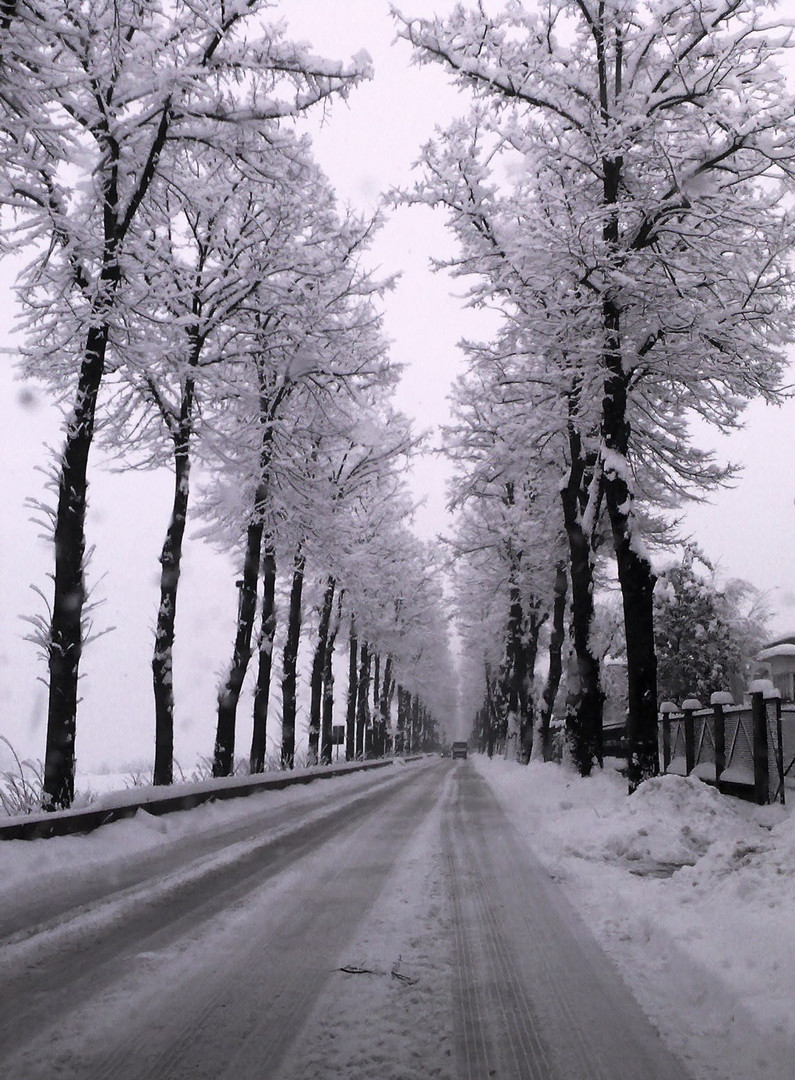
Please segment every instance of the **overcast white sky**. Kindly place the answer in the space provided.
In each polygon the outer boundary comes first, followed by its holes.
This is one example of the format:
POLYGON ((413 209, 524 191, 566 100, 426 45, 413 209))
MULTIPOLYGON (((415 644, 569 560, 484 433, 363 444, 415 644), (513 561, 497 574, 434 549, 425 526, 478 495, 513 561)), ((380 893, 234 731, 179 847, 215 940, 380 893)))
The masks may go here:
MULTIPOLYGON (((79 768, 150 759, 153 735, 149 665, 157 592, 157 559, 171 499, 169 475, 110 475, 93 460, 88 542, 97 546, 89 578, 105 602, 96 622, 119 628, 94 644, 85 654, 77 748, 79 768)), ((352 95, 348 105, 335 105, 314 135, 317 156, 344 199, 361 209, 374 208, 383 189, 410 182, 410 165, 435 127, 466 108, 440 70, 411 67, 409 46, 395 38, 386 0, 292 0, 282 5, 292 37, 309 40, 318 54, 345 59, 364 47, 375 60, 375 80, 352 95)), ((46 694, 36 677, 45 673, 18 617, 44 607, 28 586, 34 582, 48 594, 51 555, 24 507, 25 497, 42 497, 41 467, 48 461, 42 445, 60 446, 57 416, 40 400, 24 404, 25 395, 11 381, 8 357, 0 357, 0 450, 3 462, 3 512, 0 528, 0 729, 26 756, 43 756, 46 694)), ((769 592, 777 614, 771 629, 777 634, 795 630, 795 402, 778 409, 751 408, 746 431, 723 442, 722 454, 746 463, 746 472, 735 489, 686 514, 687 527, 727 576, 742 576, 769 592)), ((396 211, 377 242, 376 257, 387 274, 400 269, 404 277, 387 303, 387 326, 396 358, 407 366, 398 402, 423 428, 445 421, 447 390, 460 365, 455 343, 461 335, 488 336, 488 326, 450 294, 464 287, 428 270, 428 259, 449 249, 441 218, 427 210, 396 211)), ((176 756, 186 765, 213 746, 216 679, 228 658, 234 618, 236 567, 195 540, 188 544, 179 611, 175 682, 178 704, 176 756)), ((417 470, 414 487, 427 502, 417 519, 425 536, 443 528, 444 472, 439 462, 428 457, 417 470)), ((7 273, 0 281, 0 345, 8 345, 12 295, 7 273)), ((426 15, 450 10, 453 0, 405 0, 406 13, 426 15)), ((241 702, 240 751, 248 752, 250 704, 241 702)))

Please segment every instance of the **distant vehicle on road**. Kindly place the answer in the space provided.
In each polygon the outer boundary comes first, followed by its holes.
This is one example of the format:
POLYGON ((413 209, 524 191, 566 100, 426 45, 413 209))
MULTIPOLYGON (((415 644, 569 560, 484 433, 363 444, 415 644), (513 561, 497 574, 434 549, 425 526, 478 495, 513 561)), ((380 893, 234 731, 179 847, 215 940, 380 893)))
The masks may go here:
POLYGON ((466 759, 468 755, 468 745, 467 741, 454 741, 452 745, 452 751, 451 755, 453 759, 458 758, 466 759))

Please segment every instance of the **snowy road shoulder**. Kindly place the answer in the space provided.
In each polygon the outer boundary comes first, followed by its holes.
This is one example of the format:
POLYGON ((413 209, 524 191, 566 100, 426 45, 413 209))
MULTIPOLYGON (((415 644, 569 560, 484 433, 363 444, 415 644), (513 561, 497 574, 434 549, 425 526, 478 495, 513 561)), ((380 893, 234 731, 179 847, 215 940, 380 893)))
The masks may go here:
POLYGON ((208 803, 187 811, 155 817, 140 809, 133 818, 111 823, 93 833, 40 840, 11 840, 0 843, 0 932, 7 916, 13 922, 14 911, 22 911, 29 922, 32 902, 35 908, 46 895, 66 897, 73 889, 79 893, 84 883, 103 875, 113 886, 138 863, 145 873, 160 860, 170 869, 172 857, 184 866, 191 850, 200 857, 208 845, 214 850, 216 838, 255 839, 267 833, 273 839, 313 814, 321 815, 329 809, 383 785, 398 783, 404 770, 421 767, 421 761, 397 768, 337 777, 332 784, 323 783, 258 793, 241 800, 208 803))
POLYGON ((662 1035, 699 1080, 778 1080, 790 1072, 795 1044, 795 818, 781 807, 759 808, 725 797, 696 780, 667 776, 647 783, 631 798, 626 798, 624 778, 609 769, 585 781, 556 765, 520 766, 514 763, 475 757, 476 768, 492 787, 521 836, 577 907, 662 1035))

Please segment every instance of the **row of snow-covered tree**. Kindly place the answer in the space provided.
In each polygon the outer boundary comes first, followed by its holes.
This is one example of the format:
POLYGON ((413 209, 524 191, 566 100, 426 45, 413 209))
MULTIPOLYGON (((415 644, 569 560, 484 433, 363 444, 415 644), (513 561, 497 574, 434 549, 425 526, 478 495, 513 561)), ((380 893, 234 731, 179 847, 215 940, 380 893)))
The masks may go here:
POLYGON ((250 658, 258 655, 250 768, 263 769, 276 621, 277 566, 290 586, 282 662, 282 762, 289 767, 295 756, 298 649, 306 600, 314 611, 308 757, 330 760, 333 653, 341 624, 350 649, 346 751, 362 754, 367 727, 374 752, 383 751, 396 686, 398 730, 415 743, 433 738, 433 716, 450 707, 442 601, 429 552, 406 527, 411 508, 402 475, 415 443, 408 423, 389 402, 398 375, 382 333, 378 299, 390 282, 375 280, 362 259, 378 222, 341 211, 294 118, 347 93, 370 74, 365 56, 348 67, 324 61, 286 40, 280 27, 267 24, 268 0, 203 0, 165 5, 99 0, 18 0, 0 5, 0 193, 4 248, 27 259, 18 290, 26 329, 25 368, 71 410, 53 480, 54 598, 38 630, 50 667, 44 787, 47 806, 68 806, 73 798, 78 678, 90 611, 85 585, 85 523, 90 450, 97 438, 133 467, 171 467, 174 478, 173 506, 162 550, 153 668, 156 784, 172 781, 174 702, 172 664, 183 539, 191 507, 191 469, 196 462, 212 480, 202 495, 201 518, 211 540, 239 554, 241 573, 236 585, 237 627, 227 674, 219 691, 213 772, 226 776, 233 767, 238 703, 250 658))
POLYGON ((467 655, 495 724, 514 724, 527 755, 536 725, 546 747, 567 634, 573 653, 567 680, 566 722, 575 759, 584 773, 600 758, 603 696, 595 621, 595 591, 606 577, 616 577, 621 592, 628 678, 629 775, 631 787, 657 770, 657 666, 653 614, 655 579, 651 551, 673 537, 671 510, 729 480, 733 471, 691 440, 692 419, 730 431, 751 399, 780 400, 793 329, 792 196, 795 173, 795 102, 780 65, 793 36, 780 4, 759 0, 527 0, 490 15, 486 3, 458 5, 449 17, 401 20, 400 34, 414 45, 420 63, 441 64, 471 97, 471 110, 423 149, 422 177, 407 199, 445 208, 457 245, 447 267, 470 282, 471 304, 498 311, 499 329, 492 340, 466 342, 467 369, 455 388, 455 417, 446 438, 457 469, 453 498, 460 514, 454 545, 460 562, 458 594, 467 655), (532 685, 540 627, 549 626, 549 675, 543 688, 532 685))

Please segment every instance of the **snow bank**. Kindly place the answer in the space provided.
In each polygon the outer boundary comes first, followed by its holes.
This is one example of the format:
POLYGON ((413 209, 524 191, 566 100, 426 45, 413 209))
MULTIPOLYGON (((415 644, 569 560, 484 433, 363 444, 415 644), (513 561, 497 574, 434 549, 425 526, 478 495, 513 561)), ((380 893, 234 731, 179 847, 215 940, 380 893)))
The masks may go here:
POLYGON ((623 974, 644 1009, 698 1080, 770 1080, 791 1074, 795 1037, 795 821, 787 806, 758 807, 726 797, 692 777, 666 776, 648 781, 629 799, 623 778, 610 769, 584 780, 556 765, 532 764, 528 766, 476 757, 475 761, 528 844, 566 890, 623 974))
MULTIPOLYGON (((133 817, 108 824, 90 834, 56 837, 46 840, 8 840, 0 842, 0 904, 11 902, 14 892, 34 880, 43 888, 46 881, 62 881, 73 876, 79 877, 91 872, 92 868, 109 867, 138 855, 178 845, 187 838, 244 822, 292 805, 325 807, 337 799, 344 798, 377 782, 387 782, 393 771, 381 769, 350 774, 335 778, 333 784, 300 785, 278 790, 270 789, 239 800, 206 803, 188 812, 176 812, 158 817, 139 809, 133 817)), ((139 799, 149 789, 131 788, 128 793, 131 801, 139 799)), ((117 805, 118 791, 107 795, 110 801, 117 805)), ((163 789, 152 788, 152 792, 162 795, 163 789)))

